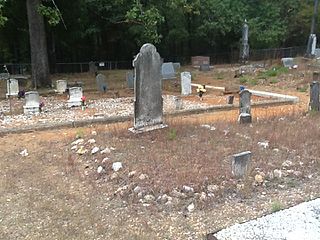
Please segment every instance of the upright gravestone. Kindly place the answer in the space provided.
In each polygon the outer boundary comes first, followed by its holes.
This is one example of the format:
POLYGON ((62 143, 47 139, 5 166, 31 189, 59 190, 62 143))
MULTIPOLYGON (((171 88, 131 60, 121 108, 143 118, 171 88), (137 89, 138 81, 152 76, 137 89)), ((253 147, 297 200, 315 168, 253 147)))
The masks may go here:
POLYGON ((25 105, 23 106, 24 110, 24 114, 35 114, 39 113, 40 109, 40 102, 39 93, 36 91, 25 92, 25 105))
POLYGON ((248 42, 249 34, 249 27, 247 23, 247 21, 246 19, 242 29, 242 43, 241 47, 240 58, 242 62, 246 62, 249 58, 249 46, 248 42))
POLYGON ((66 92, 67 88, 67 81, 65 80, 57 80, 56 83, 57 92, 60 94, 62 94, 66 92))
POLYGON ((83 96, 82 88, 80 87, 72 87, 70 88, 69 89, 69 100, 67 102, 68 107, 72 107, 81 106, 82 102, 82 99, 81 99, 83 96))
POLYGON ((175 109, 178 110, 182 110, 183 108, 183 103, 181 98, 179 97, 174 97, 175 109))
POLYGON ((135 72, 134 93, 135 97, 134 108, 134 127, 128 130, 138 133, 166 127, 163 123, 163 105, 161 77, 161 61, 160 56, 156 49, 153 45, 148 43, 143 45, 140 50, 140 52, 135 58, 133 62, 133 67, 135 68, 135 72))
POLYGON ((173 65, 175 73, 176 72, 181 68, 181 66, 180 62, 174 62, 173 65))
POLYGON ((106 92, 107 88, 106 77, 104 74, 98 73, 100 74, 97 74, 96 78, 96 82, 98 91, 102 92, 106 92))
POLYGON ((240 112, 239 117, 239 121, 241 124, 244 123, 250 123, 252 122, 251 111, 251 93, 247 90, 242 90, 239 95, 240 96, 239 103, 240 112))
POLYGON ((294 65, 294 59, 292 58, 282 58, 281 60, 284 66, 285 67, 292 68, 294 65))
POLYGON ((13 96, 18 96, 19 90, 19 84, 17 79, 7 79, 7 90, 6 97, 13 96))
POLYGON ((191 73, 189 72, 182 72, 181 75, 181 94, 184 95, 190 95, 192 93, 191 80, 192 76, 191 78, 191 73))
POLYGON ((316 34, 312 34, 312 38, 311 51, 311 55, 314 56, 315 56, 315 52, 316 48, 317 40, 316 34))
POLYGON ((206 56, 194 56, 191 58, 192 66, 195 67, 200 67, 202 65, 210 65, 210 57, 206 56))
POLYGON ((310 85, 310 96, 309 109, 313 111, 318 111, 320 110, 319 95, 320 94, 319 89, 319 82, 315 81, 313 81, 310 85))
POLYGON ((166 62, 168 63, 163 63, 161 69, 162 79, 172 79, 176 78, 175 73, 174 66, 172 62, 166 62))
POLYGON ((240 178, 244 177, 247 173, 249 169, 249 166, 251 158, 251 153, 250 151, 246 151, 232 156, 232 173, 235 177, 240 178))
POLYGON ((126 76, 127 84, 129 89, 133 89, 134 87, 134 75, 133 71, 129 71, 131 72, 127 72, 126 76))
POLYGON ((210 71, 210 65, 208 64, 201 64, 200 67, 200 71, 210 71))
POLYGON ((89 63, 89 71, 90 73, 94 73, 97 72, 97 65, 96 67, 95 62, 91 61, 89 63))

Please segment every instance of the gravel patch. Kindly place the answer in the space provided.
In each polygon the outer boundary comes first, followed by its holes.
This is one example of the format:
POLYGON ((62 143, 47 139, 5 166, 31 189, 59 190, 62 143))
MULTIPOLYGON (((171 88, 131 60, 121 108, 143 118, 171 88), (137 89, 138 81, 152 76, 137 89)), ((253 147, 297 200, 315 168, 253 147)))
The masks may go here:
POLYGON ((280 211, 242 224, 238 224, 222 230, 215 235, 220 240, 265 240, 269 239, 276 240, 315 240, 320 239, 320 199, 318 199, 300 204, 291 208, 280 211))

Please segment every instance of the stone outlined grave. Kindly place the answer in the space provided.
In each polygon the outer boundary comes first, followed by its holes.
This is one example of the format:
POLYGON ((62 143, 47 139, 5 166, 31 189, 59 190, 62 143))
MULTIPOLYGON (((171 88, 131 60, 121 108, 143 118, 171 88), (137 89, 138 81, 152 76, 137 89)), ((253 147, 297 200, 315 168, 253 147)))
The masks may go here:
POLYGON ((133 62, 133 66, 135 69, 134 96, 135 99, 134 104, 134 127, 128 130, 138 133, 157 129, 167 127, 163 123, 163 106, 161 72, 161 65, 162 65, 159 53, 157 51, 154 45, 147 43, 142 46, 139 53, 135 58, 133 62))
POLYGON ((23 106, 24 110, 24 114, 35 114, 39 113, 40 109, 40 102, 39 93, 36 91, 25 92, 25 105, 23 106))

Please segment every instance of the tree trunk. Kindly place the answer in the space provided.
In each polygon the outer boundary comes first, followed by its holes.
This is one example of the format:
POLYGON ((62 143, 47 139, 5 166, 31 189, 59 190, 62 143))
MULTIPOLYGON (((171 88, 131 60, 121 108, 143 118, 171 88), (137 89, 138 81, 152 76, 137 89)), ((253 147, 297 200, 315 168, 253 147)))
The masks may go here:
POLYGON ((30 42, 31 61, 32 69, 32 78, 35 88, 40 87, 46 87, 51 86, 51 81, 49 75, 49 69, 47 49, 45 29, 43 16, 40 15, 37 10, 41 0, 26 0, 29 30, 30 42))

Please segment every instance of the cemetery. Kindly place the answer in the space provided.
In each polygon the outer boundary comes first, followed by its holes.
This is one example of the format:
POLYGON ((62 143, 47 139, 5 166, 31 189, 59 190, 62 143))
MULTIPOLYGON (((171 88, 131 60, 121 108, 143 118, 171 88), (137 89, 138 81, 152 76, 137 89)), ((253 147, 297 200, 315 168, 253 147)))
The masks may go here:
POLYGON ((285 240, 320 240, 320 147, 320 49, 317 43, 317 30, 319 1, 278 1, 193 1, 71 1, 12 0, 0 2, 0 239, 92 239, 253 240, 262 239, 285 240))

